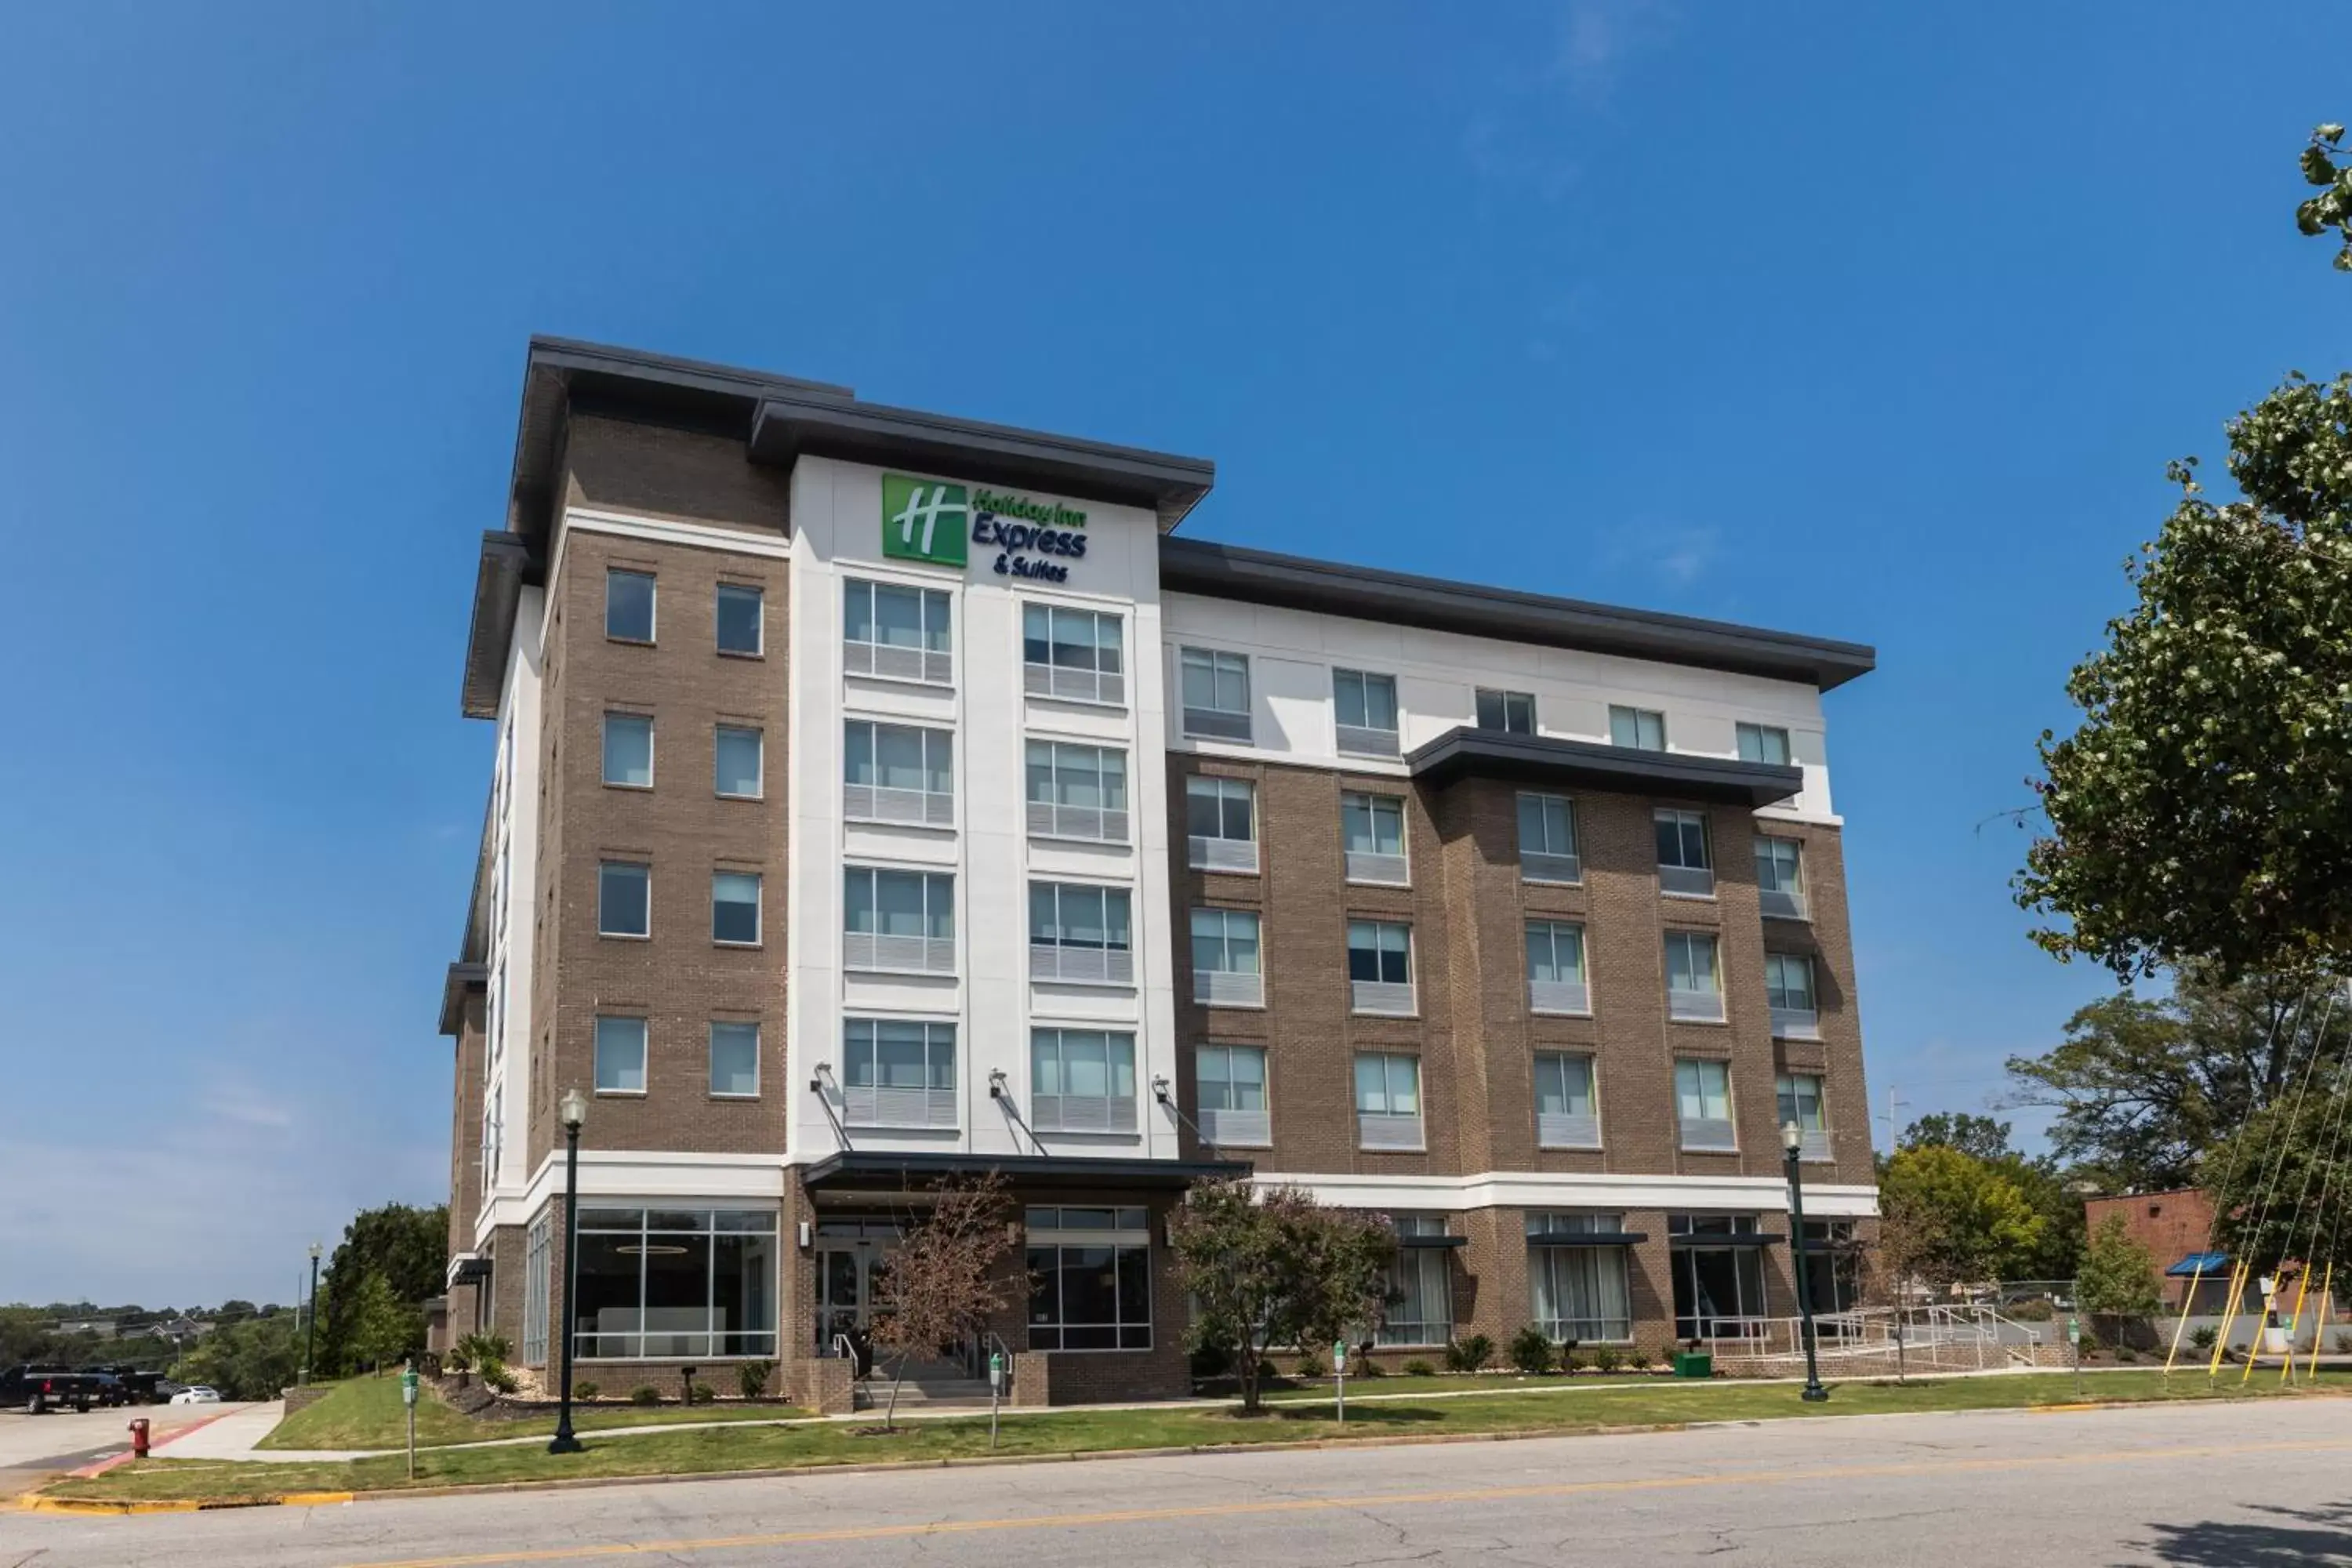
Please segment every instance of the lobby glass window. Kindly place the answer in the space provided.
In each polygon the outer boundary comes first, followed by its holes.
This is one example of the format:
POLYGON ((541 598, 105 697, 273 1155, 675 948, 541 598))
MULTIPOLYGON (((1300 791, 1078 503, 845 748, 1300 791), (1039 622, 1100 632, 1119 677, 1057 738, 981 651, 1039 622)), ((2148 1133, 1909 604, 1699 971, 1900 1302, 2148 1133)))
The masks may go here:
POLYGON ((1766 984, 1773 1035, 1775 1038, 1805 1040, 1820 1038, 1819 1016, 1815 1000, 1813 963, 1809 955, 1767 952, 1765 962, 1766 984))
POLYGON ((720 583, 716 586, 715 602, 716 648, 720 653, 759 657, 763 652, 763 591, 757 585, 720 583))
POLYGON ((1191 938, 1195 1001, 1209 1005, 1262 1005, 1264 999, 1260 943, 1260 917, 1255 911, 1195 907, 1191 912, 1191 938))
POLYGON ((1781 1073, 1776 1080, 1778 1123, 1783 1127, 1793 1121, 1801 1130, 1800 1158, 1809 1162, 1826 1162, 1834 1159, 1824 1111, 1822 1076, 1811 1073, 1781 1073))
POLYGON ((1030 695, 1122 706, 1126 701, 1122 621, 1111 613, 1032 603, 1024 607, 1024 689, 1030 695))
POLYGON ((1715 889, 1706 814, 1696 811, 1661 809, 1653 813, 1661 892, 1680 896, 1712 897, 1715 889))
POLYGON ((952 974, 955 971, 954 878, 952 874, 910 871, 852 866, 845 868, 845 965, 850 969, 952 974))
POLYGON ((551 1215, 543 1210, 531 1223, 526 1233, 525 1287, 521 1364, 539 1367, 546 1363, 551 1318, 550 1291, 551 1245, 551 1215))
MULTIPOLYGON (((1861 1254, 1853 1220, 1806 1220, 1804 1232, 1807 1243, 1806 1274, 1811 1309, 1817 1313, 1841 1313, 1853 1310, 1860 1302, 1861 1254)), ((1824 1337, 1854 1331, 1844 1324, 1822 1324, 1818 1331, 1824 1337)))
POLYGON ((650 644, 656 639, 656 577, 648 574, 609 568, 606 574, 605 635, 611 639, 650 644))
POLYGON ((1260 868, 1255 831, 1255 786, 1247 780, 1193 774, 1186 778, 1186 799, 1189 865, 1196 868, 1254 875, 1260 868))
POLYGON ((772 1211, 591 1207, 582 1206, 576 1277, 575 1354, 582 1360, 773 1358, 777 1349, 777 1215, 772 1211))
POLYGON ((1354 1057, 1355 1094, 1360 1147, 1368 1150, 1421 1151, 1424 1144, 1417 1055, 1399 1053, 1360 1052, 1354 1057))
POLYGON ((1475 694, 1475 727, 1484 731, 1530 735, 1535 734, 1535 699, 1528 693, 1478 689, 1475 694))
POLYGON ((709 1025, 709 1094, 722 1098, 756 1098, 759 1094, 759 1053, 760 1029, 757 1023, 714 1021, 709 1025))
POLYGON ((1333 677, 1338 749, 1343 752, 1379 756, 1396 756, 1401 752, 1395 681, 1392 676, 1335 668, 1333 677))
POLYGON ((1582 926, 1574 923, 1552 921, 1528 921, 1524 927, 1530 992, 1529 1009, 1541 1013, 1583 1015, 1591 1010, 1586 975, 1582 926))
POLYGON ((1411 927, 1403 922, 1349 921, 1347 926, 1352 1010, 1360 1013, 1410 1016, 1416 1008, 1411 961, 1411 927))
POLYGON ((603 783, 613 787, 650 788, 653 784, 653 720, 650 716, 607 711, 603 718, 603 783))
POLYGON ((1593 1088, 1592 1060, 1586 1055, 1559 1052, 1537 1052, 1534 1058, 1534 1079, 1538 1146, 1548 1148, 1599 1148, 1601 1141, 1593 1088))
POLYGON ((1031 1350, 1144 1350, 1151 1348, 1150 1239, 1146 1212, 1139 1208, 1031 1208, 1026 1211, 1025 1264, 1031 1285, 1028 1337, 1031 1350))
POLYGON ((951 684, 954 679, 950 598, 944 591, 851 579, 845 579, 844 668, 846 674, 937 684, 951 684))
POLYGON ((643 1017, 597 1016, 594 1026, 594 1088, 598 1093, 643 1094, 646 1088, 648 1021, 643 1017))
POLYGON ((1572 805, 1566 796, 1522 791, 1517 798, 1521 878, 1526 881, 1571 883, 1580 882, 1580 862, 1577 843, 1572 805))
POLYGON ((953 734, 950 731, 851 719, 845 723, 844 815, 847 819, 939 827, 952 826, 955 819, 953 784, 953 734))
POLYGON ((1736 724, 1738 753, 1740 759, 1747 762, 1787 765, 1790 761, 1789 731, 1783 728, 1740 722, 1736 724))
POLYGON ((1398 796, 1344 791, 1340 798, 1346 878, 1352 881, 1397 885, 1408 883, 1410 876, 1405 837, 1403 803, 1398 796))
POLYGON ((1532 1318, 1555 1342, 1622 1342, 1632 1338, 1632 1318, 1626 1248, 1623 1245, 1591 1244, 1579 1238, 1624 1235, 1622 1214, 1570 1213, 1530 1213, 1526 1220, 1532 1318))
POLYGON ((958 1124, 957 1083, 957 1035, 954 1024, 898 1019, 852 1019, 845 1021, 842 1084, 845 1124, 856 1127, 915 1127, 952 1128, 958 1124))
POLYGON ((1133 1133, 1138 1126, 1133 1034, 1084 1029, 1040 1028, 1033 1031, 1031 1124, 1040 1131, 1133 1133))
POLYGON ((1622 747, 1661 752, 1666 749, 1664 715, 1661 711, 1612 704, 1609 709, 1612 743, 1622 747))
POLYGON ((1027 830, 1032 837, 1066 838, 1125 844, 1129 840, 1129 821, 1126 752, 1120 749, 1075 742, 1033 740, 1026 742, 1027 830))
POLYGON ((1196 1050, 1196 1109, 1203 1138, 1219 1145, 1270 1146, 1270 1118, 1266 1092, 1266 1052, 1262 1047, 1202 1045, 1196 1050))
POLYGON ((1675 931, 1666 932, 1664 941, 1670 1018, 1682 1022, 1721 1022, 1725 1016, 1717 940, 1709 932, 1675 931))
POLYGON ((1754 855, 1761 914, 1769 917, 1801 920, 1808 917, 1804 895, 1801 846, 1796 839, 1759 837, 1754 842, 1754 855))
POLYGON ((1667 1215, 1677 1338, 1707 1340, 1755 1338, 1767 1331, 1766 1305, 1759 1246, 1738 1239, 1758 1235, 1753 1215, 1667 1215))
POLYGON ((763 736, 760 729, 721 724, 714 728, 714 788, 719 795, 730 798, 760 799, 763 793, 763 736))
POLYGON ((601 935, 644 938, 649 936, 649 899, 650 866, 641 863, 606 861, 600 863, 598 885, 598 931, 601 935))
POLYGON ((1680 1145, 1685 1150, 1725 1152, 1738 1146, 1731 1108, 1728 1064, 1721 1060, 1681 1058, 1675 1065, 1680 1145))
POLYGON ((1441 1246, 1412 1246, 1412 1241, 1444 1238, 1448 1235, 1444 1215, 1395 1214, 1391 1218, 1400 1244, 1391 1266, 1391 1302, 1374 1342, 1384 1346, 1443 1345, 1453 1338, 1451 1247, 1441 1246))
POLYGON ((1131 896, 1126 888, 1034 880, 1030 885, 1030 972, 1032 980, 1089 984, 1131 984, 1135 979, 1130 921, 1131 896))
POLYGON ((758 945, 761 941, 761 875, 753 873, 718 871, 712 877, 712 941, 731 945, 758 945))
POLYGON ((1246 655, 1189 647, 1179 649, 1182 732, 1190 737, 1248 743, 1252 738, 1249 668, 1246 655))

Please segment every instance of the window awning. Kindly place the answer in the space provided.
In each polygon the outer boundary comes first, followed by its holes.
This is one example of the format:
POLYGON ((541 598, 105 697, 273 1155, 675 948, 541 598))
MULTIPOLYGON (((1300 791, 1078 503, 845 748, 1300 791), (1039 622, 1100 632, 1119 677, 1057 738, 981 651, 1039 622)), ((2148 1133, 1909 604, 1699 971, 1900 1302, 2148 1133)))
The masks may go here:
POLYGON ((2225 1273, 2231 1268, 2232 1260, 2228 1254, 2221 1252, 2204 1252, 2187 1255, 2164 1271, 2168 1278, 2191 1278, 2200 1274, 2210 1276, 2225 1273))
POLYGON ((1551 1247, 1618 1247, 1642 1244, 1649 1239, 1647 1233, 1582 1231, 1548 1231, 1529 1234, 1527 1238, 1530 1246, 1551 1247))
POLYGON ((1707 1233, 1693 1235, 1672 1235, 1669 1238, 1670 1247, 1675 1248, 1758 1247, 1783 1243, 1787 1238, 1781 1235, 1748 1232, 1745 1233, 1707 1233))
POLYGON ((840 1151, 805 1167, 803 1182, 808 1188, 881 1180, 903 1184, 931 1184, 944 1178, 1000 1173, 1016 1187, 1064 1186, 1076 1187, 1183 1189, 1200 1182, 1247 1178, 1255 1169, 1251 1163, 1027 1155, 992 1155, 940 1152, 840 1151))
POLYGON ((1466 1237, 1452 1235, 1420 1235, 1416 1236, 1400 1236, 1395 1239, 1400 1249, 1423 1248, 1454 1248, 1466 1246, 1466 1237))

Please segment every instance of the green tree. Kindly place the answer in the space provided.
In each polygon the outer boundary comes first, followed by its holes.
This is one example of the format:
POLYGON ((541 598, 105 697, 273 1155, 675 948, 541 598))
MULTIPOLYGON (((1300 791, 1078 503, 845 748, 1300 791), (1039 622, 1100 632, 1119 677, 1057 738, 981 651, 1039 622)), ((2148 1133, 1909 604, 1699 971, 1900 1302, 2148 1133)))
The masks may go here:
POLYGON ((2316 127, 2300 156, 2300 170, 2307 184, 2320 188, 2320 192, 2298 205, 2295 215, 2298 229, 2305 236, 2318 237, 2333 230, 2342 241, 2333 264, 2337 270, 2352 271, 2352 162, 2337 163, 2336 153, 2346 132, 2342 123, 2325 123, 2316 127))
POLYGON ((2352 1106, 2343 1087, 2332 1082, 2261 1111, 2208 1156, 2218 1243, 2234 1256, 2250 1260, 2257 1272, 2275 1272, 2281 1263, 2294 1259, 2319 1268, 2335 1262, 2341 1277, 2352 1274, 2352 1106))
POLYGON ((2121 1343, 2122 1319, 2146 1317, 2161 1308, 2161 1292, 2154 1260, 2147 1247, 2132 1237, 2123 1215, 2111 1212, 2090 1236, 2075 1284, 2082 1310, 2105 1323, 2107 1342, 2121 1343))
POLYGON ((232 1400, 271 1400, 294 1382, 301 1350, 292 1314, 283 1313, 266 1318, 248 1318, 223 1325, 195 1342, 172 1367, 172 1375, 184 1383, 209 1384, 232 1400))
POLYGON ((422 1348, 424 1334, 423 1316, 415 1305, 396 1300, 383 1274, 363 1275, 351 1312, 353 1325, 349 1351, 354 1363, 379 1370, 422 1348))
POLYGON ((2010 1261, 2009 1271, 2013 1278, 2063 1279, 2074 1277, 2084 1242, 2083 1205, 2071 1188, 2076 1177, 2052 1155, 2026 1156, 2011 1144, 2011 1123, 1987 1116, 1963 1112, 1929 1114, 1916 1121, 1899 1138, 1899 1148, 1949 1147, 1978 1160, 2009 1178, 2043 1223, 2039 1241, 2010 1261))
POLYGON ((1904 1272, 1934 1286, 2020 1277, 2042 1239, 2046 1225, 2015 1181, 1994 1165, 1946 1145, 1926 1145, 1896 1151, 1881 1177, 1881 1202, 1905 1239, 1904 1272))
POLYGON ((344 1375, 368 1361, 359 1352, 360 1301, 368 1278, 380 1276, 394 1302, 412 1307, 443 1291, 447 1252, 447 1213, 446 1205, 426 1209, 394 1204, 355 1215, 334 1251, 320 1292, 318 1365, 324 1376, 344 1375))
POLYGON ((1269 1347, 1290 1346, 1311 1349, 1376 1330, 1387 1307, 1395 1242, 1392 1227, 1376 1216, 1321 1205, 1306 1190, 1289 1185, 1256 1191, 1246 1182, 1212 1182, 1195 1186, 1171 1217, 1171 1246, 1178 1284, 1193 1300, 1186 1349, 1225 1352, 1234 1357, 1245 1412, 1260 1410, 1260 1368, 1269 1347))
POLYGON ((2009 1141, 2012 1124, 1982 1115, 1961 1112, 1931 1114, 1916 1120, 1898 1140, 1900 1148, 1937 1145, 1957 1149, 1979 1160, 1998 1161, 2016 1155, 2009 1141))

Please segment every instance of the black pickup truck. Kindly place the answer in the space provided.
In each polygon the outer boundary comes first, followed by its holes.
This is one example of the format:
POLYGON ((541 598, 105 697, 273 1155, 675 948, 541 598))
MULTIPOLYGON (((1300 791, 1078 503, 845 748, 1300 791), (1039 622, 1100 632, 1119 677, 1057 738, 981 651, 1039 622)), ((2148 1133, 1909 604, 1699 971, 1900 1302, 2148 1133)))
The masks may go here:
POLYGON ((120 1405, 128 1397, 122 1382, 111 1374, 28 1363, 0 1373, 0 1407, 20 1406, 36 1415, 68 1405, 84 1413, 94 1405, 120 1405))

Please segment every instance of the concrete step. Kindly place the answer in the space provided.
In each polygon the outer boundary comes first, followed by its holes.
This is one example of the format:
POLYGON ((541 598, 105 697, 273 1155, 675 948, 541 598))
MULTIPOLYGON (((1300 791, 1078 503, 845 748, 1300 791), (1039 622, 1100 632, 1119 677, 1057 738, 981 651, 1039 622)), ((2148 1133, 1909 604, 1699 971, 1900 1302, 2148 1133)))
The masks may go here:
MULTIPOLYGON (((908 1379, 898 1388, 898 1406, 955 1405, 986 1406, 989 1401, 990 1388, 985 1379, 908 1379)), ((892 1383, 888 1378, 877 1376, 865 1384, 865 1394, 873 1408, 881 1408, 891 1403, 892 1383)))

